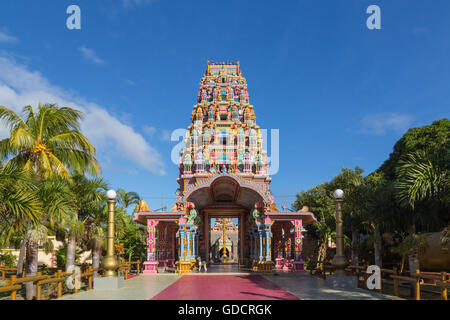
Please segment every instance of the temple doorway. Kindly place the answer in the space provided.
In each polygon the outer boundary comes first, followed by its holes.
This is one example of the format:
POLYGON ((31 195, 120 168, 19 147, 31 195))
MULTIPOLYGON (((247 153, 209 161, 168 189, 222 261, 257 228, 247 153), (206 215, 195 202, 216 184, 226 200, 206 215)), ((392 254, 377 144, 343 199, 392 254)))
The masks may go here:
POLYGON ((237 264, 239 260, 239 218, 223 217, 218 217, 216 218, 210 218, 210 244, 209 242, 210 250, 210 262, 217 264, 237 264))

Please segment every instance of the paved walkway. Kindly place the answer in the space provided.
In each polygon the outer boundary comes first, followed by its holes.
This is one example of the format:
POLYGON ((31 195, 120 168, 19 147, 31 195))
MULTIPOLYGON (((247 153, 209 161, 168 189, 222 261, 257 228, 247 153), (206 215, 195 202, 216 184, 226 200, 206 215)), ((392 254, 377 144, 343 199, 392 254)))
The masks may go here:
POLYGON ((273 282, 288 292, 303 300, 402 300, 401 298, 377 293, 377 292, 358 288, 351 290, 344 290, 332 289, 326 285, 325 280, 305 274, 281 273, 280 274, 274 273, 272 274, 263 275, 265 279, 273 282))
POLYGON ((153 300, 299 300, 296 296, 289 293, 270 281, 259 275, 186 275, 174 283, 157 295, 153 300))
POLYGON ((142 275, 126 280, 123 288, 115 290, 94 290, 86 291, 62 297, 61 300, 149 300, 172 284, 173 283, 181 278, 181 275, 167 274, 157 274, 155 275, 142 275))
POLYGON ((272 300, 289 299, 322 300, 396 300, 401 298, 384 295, 371 291, 361 289, 349 290, 338 290, 327 287, 324 280, 305 274, 279 274, 253 275, 243 274, 238 275, 229 273, 220 275, 212 274, 196 274, 185 275, 165 274, 143 275, 126 280, 123 288, 115 290, 87 291, 62 297, 63 300, 147 300, 151 299, 160 300, 166 299, 181 300, 272 300))

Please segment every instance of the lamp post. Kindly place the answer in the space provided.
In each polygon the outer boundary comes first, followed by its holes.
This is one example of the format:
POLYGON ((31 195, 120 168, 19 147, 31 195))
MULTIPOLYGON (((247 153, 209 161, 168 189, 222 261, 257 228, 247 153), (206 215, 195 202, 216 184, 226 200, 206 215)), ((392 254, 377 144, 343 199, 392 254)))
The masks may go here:
POLYGON ((115 226, 115 213, 116 193, 114 190, 110 190, 106 193, 108 200, 108 219, 107 242, 107 253, 102 263, 102 267, 106 270, 104 277, 116 277, 116 271, 118 267, 118 262, 116 257, 114 253, 114 248, 115 226))
POLYGON ((338 276, 345 276, 346 274, 344 268, 348 265, 348 261, 344 254, 344 247, 343 228, 342 209, 342 205, 344 193, 340 188, 334 191, 333 195, 335 199, 336 213, 336 253, 332 261, 332 263, 336 268, 335 274, 338 276))

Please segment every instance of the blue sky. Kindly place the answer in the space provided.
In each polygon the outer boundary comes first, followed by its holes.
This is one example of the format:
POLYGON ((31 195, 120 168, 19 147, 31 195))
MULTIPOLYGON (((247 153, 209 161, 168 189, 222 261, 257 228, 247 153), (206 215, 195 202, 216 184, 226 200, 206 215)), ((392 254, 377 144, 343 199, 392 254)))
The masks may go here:
MULTIPOLYGON (((450 93, 450 1, 399 1, 352 0, 342 1, 172 1, 158 0, 50 1, 2 0, 0 4, 0 104, 19 110, 25 105, 40 102, 56 102, 80 108, 87 113, 82 130, 96 145, 104 176, 114 188, 124 187, 139 193, 153 209, 174 203, 178 167, 170 161, 170 152, 177 142, 170 142, 169 135, 174 129, 187 127, 207 60, 222 61, 239 60, 248 84, 251 104, 255 106, 257 122, 263 129, 280 129, 280 167, 271 184, 278 206, 290 205, 299 191, 329 180, 344 167, 360 166, 368 173, 378 168, 392 150, 393 145, 409 127, 425 125, 449 115, 450 93), (68 30, 66 8, 72 4, 81 6, 82 30, 68 30), (371 3, 381 7, 381 30, 368 30, 366 9, 371 3)), ((0 136, 6 132, 0 128, 0 136)))

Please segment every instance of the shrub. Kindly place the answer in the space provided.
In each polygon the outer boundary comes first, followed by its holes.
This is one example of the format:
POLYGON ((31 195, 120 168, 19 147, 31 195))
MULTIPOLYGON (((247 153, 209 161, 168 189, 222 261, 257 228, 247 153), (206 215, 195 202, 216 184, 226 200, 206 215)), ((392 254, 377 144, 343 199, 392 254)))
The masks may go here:
POLYGON ((4 265, 11 268, 16 266, 16 262, 17 258, 16 256, 8 252, 1 254, 0 255, 0 265, 4 265))

